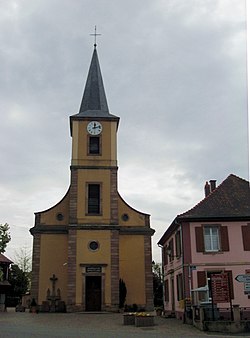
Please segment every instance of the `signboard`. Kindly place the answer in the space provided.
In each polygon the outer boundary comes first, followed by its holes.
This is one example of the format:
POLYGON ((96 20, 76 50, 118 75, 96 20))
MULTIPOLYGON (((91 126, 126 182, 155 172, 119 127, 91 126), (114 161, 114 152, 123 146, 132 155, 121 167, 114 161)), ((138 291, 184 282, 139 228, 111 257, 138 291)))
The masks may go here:
POLYGON ((250 275, 248 274, 243 274, 242 275, 238 275, 234 278, 239 282, 250 283, 250 275))
POLYGON ((244 293, 246 294, 250 294, 250 282, 246 282, 248 283, 244 283, 244 293))
POLYGON ((227 273, 222 273, 220 274, 213 274, 211 275, 211 279, 212 295, 213 303, 225 303, 230 302, 230 294, 228 277, 227 273))
POLYGON ((102 267, 100 266, 87 266, 86 269, 86 273, 101 273, 102 271, 102 267))

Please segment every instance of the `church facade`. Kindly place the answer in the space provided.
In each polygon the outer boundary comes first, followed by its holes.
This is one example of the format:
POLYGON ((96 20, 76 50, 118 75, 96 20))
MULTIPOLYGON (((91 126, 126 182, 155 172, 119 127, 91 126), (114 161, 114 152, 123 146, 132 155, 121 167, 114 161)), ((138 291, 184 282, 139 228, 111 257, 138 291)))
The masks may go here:
POLYGON ((60 202, 47 210, 35 213, 35 226, 29 230, 33 237, 33 248, 31 297, 35 299, 37 303, 45 309, 55 311, 59 304, 65 304, 67 312, 82 311, 117 311, 119 307, 119 281, 123 280, 127 290, 126 301, 127 305, 137 304, 140 309, 153 310, 153 291, 151 237, 155 232, 150 226, 150 216, 131 207, 122 199, 117 189, 117 134, 119 118, 109 112, 97 52, 95 45, 79 113, 70 117, 70 129, 72 140, 71 175, 70 186, 66 194, 60 202))

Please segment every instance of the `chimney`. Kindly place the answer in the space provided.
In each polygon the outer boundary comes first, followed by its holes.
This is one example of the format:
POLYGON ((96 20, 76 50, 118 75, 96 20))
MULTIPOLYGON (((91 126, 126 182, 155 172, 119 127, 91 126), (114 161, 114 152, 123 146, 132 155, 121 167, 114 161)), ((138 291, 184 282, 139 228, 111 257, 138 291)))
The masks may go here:
POLYGON ((210 193, 210 185, 206 180, 205 188, 204 186, 205 193, 205 197, 207 197, 210 193))
POLYGON ((216 180, 210 180, 210 186, 211 192, 215 190, 216 188, 216 180))

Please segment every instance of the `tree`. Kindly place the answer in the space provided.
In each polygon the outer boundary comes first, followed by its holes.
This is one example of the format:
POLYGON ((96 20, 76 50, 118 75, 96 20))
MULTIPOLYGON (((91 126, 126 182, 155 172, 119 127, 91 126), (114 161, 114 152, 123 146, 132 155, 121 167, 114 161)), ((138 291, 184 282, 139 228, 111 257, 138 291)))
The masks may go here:
POLYGON ((17 250, 15 253, 15 262, 22 271, 26 273, 30 273, 31 271, 31 251, 25 246, 24 248, 20 248, 18 252, 17 250))
POLYGON ((162 306, 163 304, 163 284, 161 270, 161 264, 159 263, 155 263, 153 260, 152 264, 153 280, 153 284, 154 302, 154 306, 162 306))
POLYGON ((29 286, 29 279, 26 273, 19 268, 18 265, 15 264, 11 266, 9 277, 9 281, 11 285, 11 291, 8 293, 15 297, 20 297, 25 294, 28 290, 29 286))
POLYGON ((27 290, 24 292, 26 292, 30 289, 31 279, 31 265, 32 267, 31 260, 32 260, 31 255, 31 251, 26 247, 22 248, 20 248, 18 252, 17 250, 15 253, 15 260, 14 258, 15 263, 22 272, 23 276, 23 284, 24 282, 23 288, 27 290))
POLYGON ((127 289, 125 283, 121 278, 119 281, 119 308, 123 308, 125 303, 127 293, 127 289))
POLYGON ((5 223, 6 224, 0 224, 0 253, 4 253, 7 245, 11 239, 10 233, 9 229, 10 230, 9 224, 5 223))
POLYGON ((11 305, 8 306, 16 306, 20 300, 21 297, 30 289, 31 273, 31 254, 29 250, 25 247, 19 250, 19 251, 15 253, 15 264, 12 264, 9 273, 9 280, 11 287, 8 293, 8 300, 11 305))

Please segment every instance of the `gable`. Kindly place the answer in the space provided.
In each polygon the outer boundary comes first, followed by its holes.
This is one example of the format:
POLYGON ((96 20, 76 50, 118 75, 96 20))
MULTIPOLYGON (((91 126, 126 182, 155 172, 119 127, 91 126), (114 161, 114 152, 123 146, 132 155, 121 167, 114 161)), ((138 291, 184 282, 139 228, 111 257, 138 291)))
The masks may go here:
POLYGON ((236 176, 231 174, 213 191, 206 197, 194 207, 188 211, 178 216, 178 219, 194 219, 217 218, 245 218, 250 217, 250 195, 249 182, 236 176))

